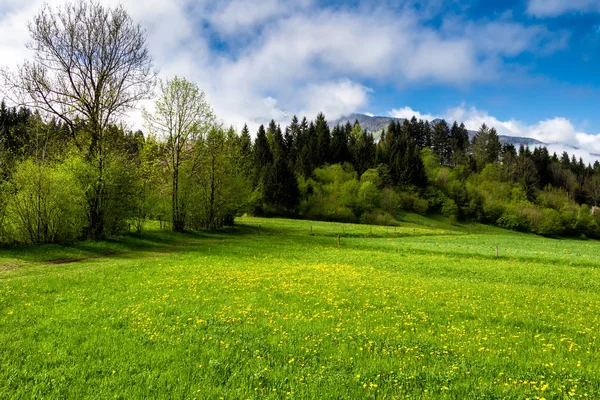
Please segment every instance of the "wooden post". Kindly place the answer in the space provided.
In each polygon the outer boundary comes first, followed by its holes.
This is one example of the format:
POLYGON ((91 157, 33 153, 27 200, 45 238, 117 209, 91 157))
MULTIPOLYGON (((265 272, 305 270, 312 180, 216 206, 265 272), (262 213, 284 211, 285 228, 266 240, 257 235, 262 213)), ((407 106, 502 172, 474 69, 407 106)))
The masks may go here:
POLYGON ((496 258, 500 257, 499 256, 499 249, 497 245, 496 247, 496 258))
POLYGON ((311 224, 310 228, 310 232, 312 235, 313 231, 313 228, 311 224))
POLYGON ((339 234, 337 235, 338 247, 340 247, 341 243, 341 235, 339 234))
POLYGON ((259 236, 261 233, 261 227, 262 226, 258 225, 259 236))

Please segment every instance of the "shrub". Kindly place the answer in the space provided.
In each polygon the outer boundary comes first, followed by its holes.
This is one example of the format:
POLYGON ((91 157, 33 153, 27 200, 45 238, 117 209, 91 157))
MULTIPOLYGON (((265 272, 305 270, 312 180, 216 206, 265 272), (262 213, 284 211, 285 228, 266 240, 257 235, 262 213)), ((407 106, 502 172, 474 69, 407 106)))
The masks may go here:
POLYGON ((413 204, 413 210, 417 213, 422 215, 426 214, 429 208, 429 204, 427 200, 420 198, 416 198, 413 204))
POLYGON ((590 206, 583 204, 579 209, 577 214, 577 218, 575 226, 576 231, 587 237, 597 237, 599 232, 598 231, 598 225, 596 221, 590 211, 590 206))
POLYGON ((454 217, 455 220, 458 215, 459 209, 454 200, 450 199, 446 199, 443 204, 441 211, 443 216, 450 217, 454 217))
POLYGON ((400 197, 393 189, 389 188, 385 188, 381 194, 380 203, 381 209, 391 215, 396 215, 400 204, 400 197))
POLYGON ((500 227, 507 229, 518 231, 526 230, 526 227, 522 220, 519 216, 512 214, 505 213, 497 220, 496 224, 500 227))
POLYGON ((561 218, 559 213, 555 210, 546 208, 542 210, 541 214, 541 218, 537 228, 537 233, 544 236, 550 236, 552 237, 561 235, 565 231, 565 227, 562 224, 561 218))
POLYGON ((86 220, 84 204, 85 193, 72 172, 65 164, 45 165, 36 164, 30 159, 18 165, 13 176, 14 186, 14 193, 8 205, 13 227, 12 235, 14 240, 19 242, 32 243, 68 242, 78 239, 82 234, 86 220))
POLYGON ((367 212, 362 215, 359 222, 366 224, 388 226, 393 225, 397 225, 397 222, 394 217, 387 213, 378 211, 373 212, 367 212))
POLYGON ((503 203, 495 200, 491 198, 486 198, 486 199, 483 205, 483 214, 485 221, 493 223, 497 221, 505 212, 505 207, 503 203))
POLYGON ((370 181, 365 181, 360 184, 358 192, 358 201, 361 208, 365 210, 372 210, 379 207, 380 199, 380 195, 379 191, 374 183, 370 181))

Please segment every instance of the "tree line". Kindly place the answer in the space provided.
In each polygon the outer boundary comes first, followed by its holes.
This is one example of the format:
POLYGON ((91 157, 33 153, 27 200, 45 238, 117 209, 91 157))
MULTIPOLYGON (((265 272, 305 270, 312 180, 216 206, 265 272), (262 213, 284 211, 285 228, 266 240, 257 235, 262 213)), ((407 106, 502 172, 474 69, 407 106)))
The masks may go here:
POLYGON ((495 129, 483 125, 471 141, 464 124, 412 119, 392 122, 377 137, 362 129, 359 123, 330 126, 322 112, 313 120, 293 118, 284 129, 273 120, 252 135, 247 126, 239 131, 218 121, 200 87, 180 76, 157 82, 144 31, 122 7, 108 8, 89 0, 54 8, 45 5, 29 27, 34 61, 23 63, 16 72, 2 71, 5 92, 16 106, 0 105, 0 240, 1 244, 63 242, 89 237, 99 238, 129 230, 141 231, 150 218, 175 231, 221 228, 243 213, 395 225, 405 211, 445 215, 453 222, 471 220, 550 236, 567 235, 598 237, 600 232, 597 208, 600 197, 600 164, 588 165, 568 153, 550 155, 547 149, 502 145, 495 129), (139 100, 154 98, 153 108, 144 111, 145 132, 123 129, 121 116, 136 107, 139 100))
MULTIPOLYGON (((324 115, 320 113, 314 121, 295 118, 284 128, 272 121, 252 135, 246 125, 238 133, 233 127, 225 128, 216 122, 202 92, 192 83, 178 77, 161 83, 162 90, 154 114, 146 113, 149 133, 133 132, 111 125, 105 132, 102 208, 102 236, 130 230, 141 231, 147 220, 156 220, 176 231, 191 229, 216 229, 229 224, 240 214, 299 217, 337 221, 394 224, 408 211, 423 214, 442 214, 454 221, 476 221, 546 235, 599 236, 598 217, 591 212, 600 199, 600 164, 588 165, 573 156, 550 154, 545 147, 531 149, 501 143, 495 130, 483 125, 471 142, 465 126, 456 122, 451 126, 444 121, 429 122, 415 119, 391 122, 377 140, 357 122, 330 127, 324 115), (173 116, 175 100, 171 96, 188 96, 195 105, 195 115, 187 125, 173 116)), ((26 108, 7 107, 3 101, 0 106, 0 159, 3 165, 0 186, 0 232, 3 243, 39 243, 74 240, 84 237, 97 237, 97 230, 92 229, 96 217, 92 213, 97 172, 77 146, 90 134, 83 120, 73 135, 68 126, 55 118, 44 121, 39 113, 26 108)))
POLYGON ((282 129, 272 121, 267 128, 259 127, 254 146, 255 190, 254 201, 249 209, 254 213, 270 215, 288 214, 311 218, 352 222, 395 223, 404 211, 445 215, 453 221, 475 221, 511 229, 552 236, 567 235, 599 237, 597 205, 600 200, 600 163, 596 161, 593 166, 564 152, 561 156, 549 153, 546 147, 529 148, 522 145, 517 149, 510 143, 502 144, 495 129, 482 125, 471 141, 465 125, 454 122, 451 126, 445 120, 425 121, 414 118, 391 122, 376 141, 372 134, 363 130, 358 122, 335 126, 330 129, 322 113, 312 122, 293 118, 289 126, 282 129), (281 177, 279 187, 270 177, 274 174, 281 177), (286 193, 289 197, 279 199, 276 193, 286 193), (299 189, 293 187, 295 177, 299 189))

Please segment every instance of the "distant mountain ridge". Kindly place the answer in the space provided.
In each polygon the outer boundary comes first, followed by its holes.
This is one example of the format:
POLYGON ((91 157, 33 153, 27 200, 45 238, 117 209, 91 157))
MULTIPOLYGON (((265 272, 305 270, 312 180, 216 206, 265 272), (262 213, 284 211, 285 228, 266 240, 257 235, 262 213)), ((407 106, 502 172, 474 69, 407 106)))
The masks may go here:
MULTIPOLYGON (((378 139, 383 129, 387 128, 390 122, 403 122, 405 118, 400 118, 377 116, 372 116, 356 113, 354 113, 341 118, 331 123, 331 126, 344 125, 348 122, 354 124, 357 120, 363 129, 365 129, 374 135, 376 139, 378 139)), ((535 146, 546 145, 548 144, 532 138, 499 135, 500 142, 512 144, 517 147, 518 147, 522 144, 526 146, 535 146)), ((476 136, 477 132, 469 129, 468 133, 471 140, 476 136)), ((436 119, 429 122, 433 124, 437 123, 441 119, 436 119)), ((448 123, 453 123, 453 121, 448 123)))

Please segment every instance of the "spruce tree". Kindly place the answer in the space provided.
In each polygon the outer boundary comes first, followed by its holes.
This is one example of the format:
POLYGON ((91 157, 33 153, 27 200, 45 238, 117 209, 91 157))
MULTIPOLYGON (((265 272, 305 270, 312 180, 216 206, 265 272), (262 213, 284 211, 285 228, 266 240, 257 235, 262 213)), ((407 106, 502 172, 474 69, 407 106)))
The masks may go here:
POLYGON ((298 118, 294 115, 290 124, 289 129, 286 129, 286 135, 285 139, 290 161, 294 166, 299 153, 299 149, 298 145, 301 140, 301 130, 298 118))
POLYGON ((469 145, 469 135, 465 125, 461 123, 459 127, 456 121, 455 121, 451 129, 451 133, 452 159, 452 163, 454 166, 465 163, 468 151, 469 145))
POLYGON ((497 133, 495 128, 490 128, 489 135, 486 152, 486 163, 493 163, 498 162, 501 149, 501 144, 497 133))
POLYGON ((476 169, 479 171, 483 170, 487 162, 487 146, 489 138, 489 134, 490 130, 484 122, 473 139, 472 148, 472 152, 474 160, 476 164, 476 169))
POLYGON ((252 142, 249 130, 247 124, 244 124, 244 126, 241 132, 240 139, 239 138, 240 143, 240 147, 242 155, 244 158, 248 158, 251 156, 252 150, 252 142))
POLYGON ((265 166, 273 162, 273 155, 270 148, 265 129, 263 125, 261 125, 258 130, 253 150, 255 162, 255 166, 257 167, 257 171, 260 175, 260 171, 262 171, 265 166))
POLYGON ((433 153, 439 157, 440 164, 445 165, 449 165, 450 161, 452 157, 452 150, 450 136, 450 129, 447 124, 445 120, 441 120, 435 124, 432 131, 431 140, 431 146, 433 153))
POLYGON ((318 167, 330 162, 330 130, 327 122, 323 113, 319 113, 316 118, 315 125, 317 140, 317 151, 316 166, 318 167))
POLYGON ((263 199, 268 206, 275 207, 285 213, 293 213, 299 203, 300 194, 296 177, 292 168, 284 157, 276 157, 274 164, 267 165, 263 178, 263 199))
MULTIPOLYGON (((317 150, 318 152, 316 129, 314 123, 311 121, 303 134, 303 145, 298 156, 296 167, 299 172, 306 178, 310 176, 317 165, 317 150)), ((303 130, 302 126, 306 122, 305 118, 301 127, 301 131, 303 130)))
POLYGON ((345 127, 338 125, 332 130, 330 148, 331 163, 335 164, 339 163, 341 164, 350 161, 350 157, 348 147, 348 137, 346 133, 345 127))

